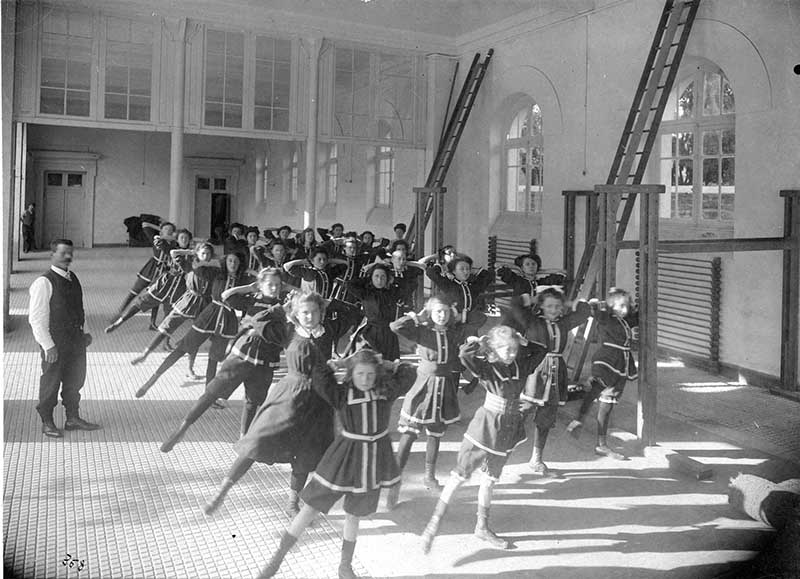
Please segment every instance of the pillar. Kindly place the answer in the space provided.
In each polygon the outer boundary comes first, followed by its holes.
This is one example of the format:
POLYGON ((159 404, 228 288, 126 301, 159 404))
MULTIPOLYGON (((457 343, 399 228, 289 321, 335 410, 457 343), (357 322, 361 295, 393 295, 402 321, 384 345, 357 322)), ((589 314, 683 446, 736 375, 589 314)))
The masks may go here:
POLYGON ((170 163, 169 212, 169 221, 175 223, 180 226, 181 220, 183 173, 184 166, 183 161, 185 78, 186 48, 187 19, 183 18, 168 28, 175 50, 175 65, 173 70, 174 86, 172 97, 173 103, 171 134, 170 163))
POLYGON ((305 171, 305 184, 306 188, 305 205, 303 217, 303 228, 316 227, 317 183, 317 142, 319 107, 318 89, 319 79, 319 60, 323 38, 309 38, 304 40, 303 46, 305 47, 309 60, 308 116, 306 146, 305 171))

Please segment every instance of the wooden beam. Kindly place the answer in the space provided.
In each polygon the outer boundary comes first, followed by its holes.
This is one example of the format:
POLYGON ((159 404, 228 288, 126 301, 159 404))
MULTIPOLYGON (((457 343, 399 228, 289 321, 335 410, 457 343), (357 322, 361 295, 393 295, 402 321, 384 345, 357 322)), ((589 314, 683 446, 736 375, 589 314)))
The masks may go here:
POLYGON ((783 190, 779 193, 785 199, 784 235, 789 245, 783 252, 782 316, 781 333, 781 381, 783 389, 792 392, 800 391, 800 384, 798 384, 798 342, 800 335, 800 190, 783 190))
MULTIPOLYGON (((716 253, 750 251, 775 251, 786 250, 792 247, 793 241, 780 237, 771 238, 742 238, 720 239, 672 240, 659 240, 658 245, 658 253, 716 253)), ((616 245, 621 250, 633 250, 638 249, 638 242, 634 240, 625 240, 616 245)))
POLYGON ((639 358, 639 373, 637 411, 637 436, 644 446, 652 446, 656 444, 657 436, 656 428, 657 410, 657 375, 658 277, 658 253, 659 195, 664 193, 665 188, 662 184, 658 186, 632 186, 630 193, 639 195, 640 209, 639 243, 640 275, 639 358))

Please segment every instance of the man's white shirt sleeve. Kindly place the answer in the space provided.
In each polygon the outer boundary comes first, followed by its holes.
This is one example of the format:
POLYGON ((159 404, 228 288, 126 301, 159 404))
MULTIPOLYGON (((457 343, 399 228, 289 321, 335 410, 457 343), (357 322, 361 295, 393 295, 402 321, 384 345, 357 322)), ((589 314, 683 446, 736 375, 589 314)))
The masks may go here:
POLYGON ((52 294, 52 284, 45 276, 38 276, 29 289, 30 300, 29 305, 29 320, 35 341, 46 351, 55 346, 49 328, 50 306, 50 301, 52 294))

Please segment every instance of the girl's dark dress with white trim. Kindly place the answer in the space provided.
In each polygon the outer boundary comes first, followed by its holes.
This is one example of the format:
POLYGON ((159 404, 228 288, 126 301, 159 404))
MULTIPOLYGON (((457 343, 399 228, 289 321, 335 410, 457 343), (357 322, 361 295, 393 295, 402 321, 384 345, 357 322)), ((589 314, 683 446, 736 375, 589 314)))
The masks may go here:
POLYGON ((351 281, 347 285, 348 292, 360 300, 365 316, 364 320, 355 331, 355 338, 360 337, 373 349, 382 354, 384 360, 393 361, 400 357, 399 341, 396 333, 391 330, 390 323, 395 320, 398 304, 403 299, 404 291, 396 286, 378 289, 373 286, 370 278, 365 277, 351 281))
POLYGON ((634 355, 631 350, 631 345, 633 338, 633 328, 639 325, 639 314, 635 311, 622 318, 607 310, 599 310, 595 316, 598 325, 599 339, 601 346, 593 356, 591 373, 593 378, 601 379, 605 388, 600 395, 600 402, 615 403, 623 391, 625 384, 628 380, 635 380, 638 376, 634 355))
POLYGON ((280 463, 291 463, 295 472, 312 472, 333 439, 333 409, 312 389, 312 383, 317 380, 328 381, 330 371, 322 352, 331 350, 330 336, 323 332, 312 338, 296 327, 294 336, 286 350, 287 375, 270 388, 267 398, 258 410, 246 434, 234 446, 235 451, 242 457, 269 464, 280 463))
POLYGON ((389 429, 393 401, 408 391, 416 376, 414 367, 409 364, 399 364, 394 372, 389 370, 383 384, 368 391, 361 391, 350 382, 339 385, 331 375, 328 381, 313 384, 314 390, 337 411, 343 429, 321 459, 313 476, 301 496, 302 500, 330 492, 364 494, 397 484, 400 480, 400 472, 394 456, 389 429))
POLYGON ((435 329, 426 325, 418 325, 413 316, 406 315, 391 323, 390 328, 399 335, 417 344, 417 353, 420 357, 416 381, 404 399, 400 417, 399 432, 418 431, 421 426, 426 426, 430 434, 441 436, 447 425, 460 420, 460 408, 457 395, 460 373, 463 368, 458 357, 458 347, 463 337, 460 328, 435 329))

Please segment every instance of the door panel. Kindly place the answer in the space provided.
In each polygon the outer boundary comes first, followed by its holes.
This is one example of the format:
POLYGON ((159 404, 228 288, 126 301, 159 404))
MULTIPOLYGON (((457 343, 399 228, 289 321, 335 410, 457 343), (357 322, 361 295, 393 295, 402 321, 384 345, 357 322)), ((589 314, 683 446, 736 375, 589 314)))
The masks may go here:
POLYGON ((44 216, 43 239, 44 245, 48 245, 51 239, 64 237, 65 198, 66 198, 64 189, 50 188, 45 191, 44 206, 44 216))
POLYGON ((66 173, 46 172, 45 176, 43 241, 46 246, 53 238, 64 238, 71 239, 76 247, 85 247, 84 230, 84 200, 83 173, 66 173))
POLYGON ((64 229, 66 238, 71 239, 76 247, 84 247, 83 230, 83 211, 84 197, 83 190, 67 189, 65 197, 65 216, 64 229))

